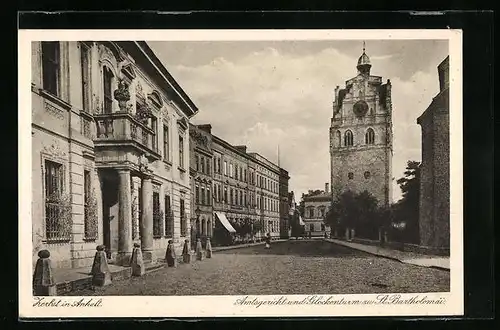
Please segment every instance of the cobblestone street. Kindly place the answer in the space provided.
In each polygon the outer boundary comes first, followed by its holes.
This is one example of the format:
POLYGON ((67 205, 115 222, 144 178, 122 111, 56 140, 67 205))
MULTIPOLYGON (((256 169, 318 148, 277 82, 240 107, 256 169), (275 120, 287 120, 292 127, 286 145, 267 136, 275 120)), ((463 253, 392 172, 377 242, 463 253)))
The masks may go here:
POLYGON ((96 291, 89 290, 70 293, 73 295, 244 295, 287 294, 343 294, 407 292, 449 292, 450 273, 446 271, 410 265, 360 252, 352 249, 318 240, 291 241, 274 243, 269 251, 263 245, 223 251, 214 253, 213 258, 190 264, 181 264, 176 268, 165 268, 138 278, 114 281, 112 285, 96 291))

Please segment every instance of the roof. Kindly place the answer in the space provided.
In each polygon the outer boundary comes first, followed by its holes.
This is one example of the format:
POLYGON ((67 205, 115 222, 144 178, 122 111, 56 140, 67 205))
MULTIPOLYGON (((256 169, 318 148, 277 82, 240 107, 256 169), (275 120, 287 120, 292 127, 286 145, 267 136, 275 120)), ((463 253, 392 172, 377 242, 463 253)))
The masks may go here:
POLYGON ((371 65, 370 59, 369 58, 366 54, 364 51, 363 54, 359 57, 357 66, 364 65, 371 65))
POLYGON ((312 201, 316 200, 319 201, 330 200, 331 198, 331 193, 325 192, 324 191, 320 193, 310 196, 305 195, 303 199, 305 200, 303 201, 312 201))
POLYGON ((122 41, 116 43, 127 49, 128 52, 132 51, 137 55, 141 55, 150 61, 150 69, 157 73, 157 76, 167 84, 163 87, 167 90, 173 91, 172 95, 174 99, 179 105, 182 111, 190 118, 198 112, 198 108, 169 72, 160 60, 149 46, 146 41, 122 41))

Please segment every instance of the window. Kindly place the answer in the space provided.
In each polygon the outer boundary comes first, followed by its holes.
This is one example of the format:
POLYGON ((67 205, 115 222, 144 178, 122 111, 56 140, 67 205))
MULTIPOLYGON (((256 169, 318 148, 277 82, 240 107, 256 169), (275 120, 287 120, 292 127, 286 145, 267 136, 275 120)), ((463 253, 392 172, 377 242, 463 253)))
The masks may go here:
POLYGON ((184 168, 184 139, 180 134, 179 136, 179 166, 182 168, 184 168))
POLYGON ((104 112, 107 113, 111 113, 112 111, 113 98, 112 93, 112 88, 113 74, 110 69, 106 66, 104 66, 103 69, 103 75, 104 97, 104 112))
POLYGON ((228 173, 227 168, 227 161, 224 161, 224 174, 226 177, 228 173))
POLYGON ((234 192, 232 188, 230 190, 230 204, 233 205, 234 199, 234 192))
POLYGON ((207 187, 206 191, 207 197, 207 205, 211 205, 212 203, 210 189, 210 187, 207 187))
POLYGON ((203 187, 201 187, 201 204, 204 205, 205 205, 205 188, 203 187))
POLYGON ((162 236, 161 224, 162 218, 160 212, 160 197, 158 192, 153 192, 153 237, 158 238, 162 236))
POLYGON ((207 158, 206 161, 206 172, 209 176, 211 174, 210 167, 210 159, 207 158))
POLYGON ((90 50, 88 46, 84 43, 80 43, 81 70, 82 96, 82 107, 85 112, 90 112, 91 103, 91 99, 90 92, 91 94, 90 79, 90 50))
POLYGON ((311 208, 309 210, 309 218, 314 218, 314 210, 315 209, 311 208))
POLYGON ((229 175, 232 179, 233 177, 233 165, 234 164, 230 163, 230 171, 229 175))
POLYGON ((310 224, 309 226, 309 230, 310 232, 314 232, 314 224, 310 224))
POLYGON ((368 144, 374 144, 375 138, 375 134, 373 129, 372 128, 368 128, 365 135, 365 143, 368 144))
POLYGON ((234 172, 235 170, 235 179, 238 179, 238 165, 235 165, 234 172))
POLYGON ((153 117, 151 119, 151 127, 154 133, 154 134, 152 137, 152 149, 156 151, 157 149, 158 151, 158 125, 157 118, 153 117))
POLYGON ((247 171, 248 170, 244 169, 244 181, 247 182, 248 180, 247 175, 247 171))
POLYGON ((204 157, 201 157, 200 160, 201 168, 201 172, 204 173, 205 173, 205 161, 204 157))
POLYGON ((221 159, 219 158, 217 158, 217 172, 220 173, 221 173, 221 159))
POLYGON ((195 156, 196 162, 196 171, 199 171, 200 167, 199 162, 199 156, 197 155, 195 156))
POLYGON ((228 203, 228 200, 227 187, 224 187, 224 202, 227 203, 228 203))
POLYGON ((321 224, 321 231, 325 231, 325 225, 323 224, 321 224))
POLYGON ((214 172, 218 172, 217 167, 217 160, 214 156, 213 160, 213 164, 214 172))
POLYGON ((320 214, 321 218, 324 218, 325 214, 325 209, 323 208, 320 209, 320 214))
POLYGON ((243 192, 240 191, 240 205, 243 206, 244 205, 243 200, 243 192))
POLYGON ((174 226, 174 219, 171 207, 171 202, 170 197, 169 195, 165 195, 164 200, 165 198, 165 209, 166 235, 167 237, 171 237, 173 236, 174 226))
POLYGON ((199 193, 200 195, 200 190, 198 185, 196 185, 195 190, 195 196, 196 204, 199 204, 200 202, 200 198, 199 193))
POLYGON ((349 172, 348 175, 348 179, 352 180, 354 176, 352 172, 349 172))
POLYGON ((187 230, 187 221, 185 213, 185 209, 184 200, 182 199, 180 199, 180 215, 181 221, 180 225, 181 229, 181 234, 182 236, 186 236, 187 230))
POLYGON ((61 164, 46 160, 45 163, 45 221, 45 229, 46 239, 49 241, 70 240, 71 216, 71 207, 63 198, 63 181, 64 183, 63 166, 61 164))
POLYGON ((365 179, 369 179, 371 175, 372 174, 368 171, 365 171, 364 174, 365 179))
POLYGON ((167 125, 163 125, 163 134, 164 152, 163 150, 164 156, 164 160, 168 160, 167 161, 170 159, 169 144, 169 130, 167 125))
POLYGON ((60 85, 60 42, 41 42, 42 52, 42 65, 43 87, 45 90, 56 96, 60 95, 59 85, 60 85))
POLYGON ((353 146, 353 133, 349 130, 344 133, 344 145, 347 146, 353 146))
POLYGON ((93 214, 95 205, 94 205, 92 197, 92 192, 91 175, 90 171, 86 170, 84 172, 84 238, 88 240, 89 239, 97 239, 98 234, 97 229, 97 222, 98 220, 96 214, 93 214))

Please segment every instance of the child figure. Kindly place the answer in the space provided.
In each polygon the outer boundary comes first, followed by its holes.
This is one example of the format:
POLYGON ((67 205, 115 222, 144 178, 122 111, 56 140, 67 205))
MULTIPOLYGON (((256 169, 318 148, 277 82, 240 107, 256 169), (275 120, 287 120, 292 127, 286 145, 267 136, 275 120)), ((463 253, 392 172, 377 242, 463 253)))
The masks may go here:
POLYGON ((271 237, 270 233, 267 233, 265 241, 265 247, 266 249, 270 249, 271 237))

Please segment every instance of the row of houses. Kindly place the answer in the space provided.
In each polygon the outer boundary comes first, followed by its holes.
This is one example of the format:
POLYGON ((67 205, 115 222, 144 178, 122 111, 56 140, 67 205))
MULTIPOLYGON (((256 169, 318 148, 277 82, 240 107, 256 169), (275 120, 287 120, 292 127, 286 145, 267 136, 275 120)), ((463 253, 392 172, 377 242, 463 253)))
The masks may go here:
POLYGON ((249 218, 262 224, 262 230, 278 237, 284 220, 280 197, 288 195, 288 172, 257 154, 246 152, 245 147, 232 145, 211 134, 210 125, 194 126, 190 120, 200 111, 144 41, 46 41, 32 43, 31 91, 32 125, 32 225, 33 263, 39 250, 49 249, 55 268, 74 268, 91 266, 97 245, 104 244, 111 263, 128 264, 134 243, 139 243, 146 261, 162 257, 170 239, 179 251, 185 239, 192 239, 194 233, 211 236, 218 222, 227 230, 231 229, 230 222, 249 218))
POLYGON ((192 228, 192 242, 197 238, 211 237, 215 244, 221 243, 222 237, 217 237, 215 230, 219 223, 225 233, 235 233, 239 236, 261 237, 268 233, 274 238, 287 237, 288 229, 288 185, 289 177, 288 172, 259 154, 247 151, 247 147, 240 145, 232 145, 212 133, 212 128, 210 124, 198 125, 190 125, 191 151, 190 167, 192 194, 191 212, 195 224, 192 228), (240 228, 245 225, 249 229, 245 234, 234 228, 240 228))

